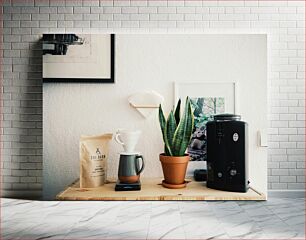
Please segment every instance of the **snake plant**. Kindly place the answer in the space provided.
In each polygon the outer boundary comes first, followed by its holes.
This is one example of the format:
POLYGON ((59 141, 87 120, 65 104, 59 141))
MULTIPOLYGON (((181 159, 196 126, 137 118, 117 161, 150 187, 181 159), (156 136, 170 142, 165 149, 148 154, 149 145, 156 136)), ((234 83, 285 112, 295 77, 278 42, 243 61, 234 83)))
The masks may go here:
POLYGON ((159 120, 165 146, 165 155, 170 156, 184 156, 186 150, 189 144, 193 130, 194 124, 194 118, 190 100, 187 96, 184 111, 184 112, 181 118, 180 114, 181 100, 178 101, 176 108, 169 113, 167 120, 166 119, 162 108, 160 104, 159 108, 159 120))

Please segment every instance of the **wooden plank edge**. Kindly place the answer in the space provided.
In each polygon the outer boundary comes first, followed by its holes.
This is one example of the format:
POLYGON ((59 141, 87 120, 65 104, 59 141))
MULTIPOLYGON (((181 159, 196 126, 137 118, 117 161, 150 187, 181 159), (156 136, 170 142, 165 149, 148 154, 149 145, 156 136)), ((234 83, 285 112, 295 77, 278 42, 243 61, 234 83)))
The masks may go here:
POLYGON ((62 200, 63 197, 61 196, 64 195, 64 193, 68 191, 69 189, 70 191, 70 187, 67 188, 56 195, 55 200, 62 200))
POLYGON ((256 193, 261 196, 266 196, 264 194, 258 191, 252 187, 250 186, 249 188, 256 193))
POLYGON ((232 197, 226 197, 204 196, 200 196, 196 197, 190 196, 173 196, 169 195, 171 196, 158 196, 136 197, 84 197, 66 197, 60 196, 56 199, 58 200, 67 201, 261 201, 266 200, 265 196, 251 197, 247 197, 247 198, 242 196, 232 197))

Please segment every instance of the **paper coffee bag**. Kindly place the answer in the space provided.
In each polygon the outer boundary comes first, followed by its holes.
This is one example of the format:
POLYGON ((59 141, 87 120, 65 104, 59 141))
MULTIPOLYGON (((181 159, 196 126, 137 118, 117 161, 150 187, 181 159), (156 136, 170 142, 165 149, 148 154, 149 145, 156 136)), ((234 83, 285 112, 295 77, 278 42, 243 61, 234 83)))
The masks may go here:
POLYGON ((80 188, 89 188, 98 187, 104 184, 106 180, 107 174, 107 162, 109 151, 109 143, 112 138, 112 134, 103 134, 105 135, 93 136, 81 136, 80 141, 80 188))

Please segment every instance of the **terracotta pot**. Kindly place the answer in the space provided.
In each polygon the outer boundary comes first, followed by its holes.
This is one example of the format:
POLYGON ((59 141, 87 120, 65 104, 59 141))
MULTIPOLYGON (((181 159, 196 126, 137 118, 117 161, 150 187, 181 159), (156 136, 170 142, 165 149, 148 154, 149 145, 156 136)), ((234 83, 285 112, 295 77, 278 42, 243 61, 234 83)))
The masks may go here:
POLYGON ((176 185, 180 185, 185 183, 185 178, 187 166, 190 159, 189 155, 185 154, 187 155, 179 157, 173 156, 167 156, 163 154, 160 154, 160 159, 162 166, 164 176, 165 180, 166 183, 176 185))

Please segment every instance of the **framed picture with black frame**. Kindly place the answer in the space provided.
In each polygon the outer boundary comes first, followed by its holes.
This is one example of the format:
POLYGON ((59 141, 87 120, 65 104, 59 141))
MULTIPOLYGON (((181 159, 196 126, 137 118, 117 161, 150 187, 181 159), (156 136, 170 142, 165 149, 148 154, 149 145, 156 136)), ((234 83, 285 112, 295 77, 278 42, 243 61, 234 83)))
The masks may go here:
POLYGON ((43 82, 53 83, 51 82, 87 83, 115 83, 115 34, 43 34, 42 42, 43 58, 43 82))

